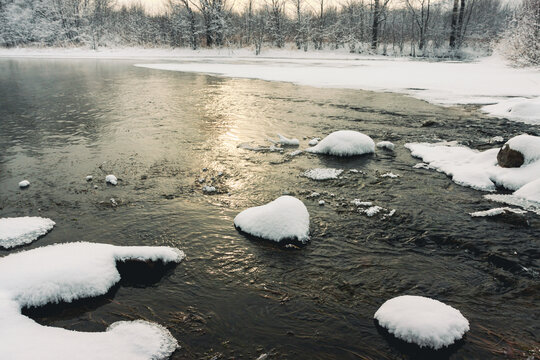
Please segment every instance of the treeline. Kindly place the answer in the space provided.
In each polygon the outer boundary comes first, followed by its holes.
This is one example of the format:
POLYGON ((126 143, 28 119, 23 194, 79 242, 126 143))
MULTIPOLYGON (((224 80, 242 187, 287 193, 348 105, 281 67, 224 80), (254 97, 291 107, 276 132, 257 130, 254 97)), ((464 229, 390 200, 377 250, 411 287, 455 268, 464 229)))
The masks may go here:
POLYGON ((510 7, 499 0, 347 0, 340 6, 331 5, 325 0, 248 0, 243 8, 233 7, 225 0, 170 0, 166 12, 158 15, 148 14, 141 5, 119 7, 111 0, 0 0, 0 44, 9 47, 33 44, 48 46, 90 46, 94 48, 102 46, 189 47, 195 49, 203 47, 252 47, 258 54, 263 46, 281 48, 288 44, 304 50, 328 48, 335 49, 344 48, 351 52, 422 56, 456 56, 463 47, 489 52, 495 42, 504 34, 509 37, 509 30, 528 22, 537 40, 539 18, 523 21, 525 5, 539 13, 540 0, 524 0, 524 6, 510 7))

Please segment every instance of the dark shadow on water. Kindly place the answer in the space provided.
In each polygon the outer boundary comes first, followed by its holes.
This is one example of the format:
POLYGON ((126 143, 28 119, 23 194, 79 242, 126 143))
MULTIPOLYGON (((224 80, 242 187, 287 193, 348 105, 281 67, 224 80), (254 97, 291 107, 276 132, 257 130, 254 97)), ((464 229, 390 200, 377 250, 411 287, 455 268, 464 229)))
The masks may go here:
MULTIPOLYGON (((155 285, 163 278, 171 274, 177 263, 169 263, 165 264, 161 260, 153 262, 149 261, 129 260, 127 261, 118 261, 116 265, 122 279, 110 289, 106 294, 95 297, 79 299, 71 302, 50 303, 43 306, 35 307, 24 307, 21 312, 24 315, 43 325, 47 325, 55 321, 68 320, 80 317, 85 314, 93 311, 112 302, 117 292, 121 286, 126 287, 134 287, 143 288, 155 285)), ((105 327, 96 331, 103 331, 105 327)))
POLYGON ((403 355, 405 359, 416 360, 448 360, 465 344, 465 337, 451 345, 438 350, 434 350, 429 348, 422 348, 415 344, 409 343, 399 339, 389 333, 386 329, 379 325, 378 321, 374 320, 377 331, 388 343, 393 350, 403 355))
POLYGON ((283 239, 278 242, 258 237, 245 232, 239 227, 235 225, 235 229, 242 235, 251 241, 263 244, 266 246, 271 247, 289 250, 290 249, 300 249, 306 247, 309 242, 305 244, 300 241, 296 238, 289 238, 283 239))

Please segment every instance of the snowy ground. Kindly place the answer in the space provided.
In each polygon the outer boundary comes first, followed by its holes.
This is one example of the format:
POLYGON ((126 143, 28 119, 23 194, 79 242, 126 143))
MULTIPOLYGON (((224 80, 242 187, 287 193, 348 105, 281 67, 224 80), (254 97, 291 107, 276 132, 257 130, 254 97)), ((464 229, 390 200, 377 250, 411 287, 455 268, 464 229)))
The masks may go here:
POLYGON ((252 78, 275 81, 284 81, 304 85, 322 87, 358 89, 404 93, 433 103, 445 105, 464 104, 496 105, 484 107, 484 111, 492 115, 533 124, 540 124, 540 114, 537 110, 540 102, 540 71, 536 69, 516 69, 509 66, 499 57, 495 56, 472 62, 441 61, 437 62, 418 60, 407 58, 394 58, 378 56, 363 56, 341 52, 308 52, 285 50, 268 50, 256 57, 250 49, 208 49, 196 51, 185 49, 108 49, 96 51, 76 48, 72 49, 0 49, 0 57, 80 58, 127 59, 155 59, 175 62, 142 63, 137 66, 164 70, 207 73, 231 77, 252 78))

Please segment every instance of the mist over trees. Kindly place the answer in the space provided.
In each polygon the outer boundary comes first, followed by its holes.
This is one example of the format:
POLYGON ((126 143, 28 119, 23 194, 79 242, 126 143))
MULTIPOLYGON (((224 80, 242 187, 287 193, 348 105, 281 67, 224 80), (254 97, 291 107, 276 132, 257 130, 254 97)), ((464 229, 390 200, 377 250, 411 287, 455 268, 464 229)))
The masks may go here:
POLYGON ((490 52, 496 43, 503 39, 504 48, 523 63, 539 64, 540 0, 524 0, 522 6, 510 7, 500 0, 345 0, 338 6, 323 0, 248 0, 242 7, 232 6, 231 0, 169 0, 166 12, 157 15, 147 13, 141 5, 119 7, 111 0, 0 0, 0 45, 7 47, 35 45, 44 46, 88 46, 94 48, 106 46, 187 47, 194 49, 209 47, 251 47, 259 54, 262 47, 283 48, 288 44, 302 50, 343 49, 355 53, 377 53, 386 55, 439 57, 444 56, 460 57, 464 48, 485 54, 490 52))

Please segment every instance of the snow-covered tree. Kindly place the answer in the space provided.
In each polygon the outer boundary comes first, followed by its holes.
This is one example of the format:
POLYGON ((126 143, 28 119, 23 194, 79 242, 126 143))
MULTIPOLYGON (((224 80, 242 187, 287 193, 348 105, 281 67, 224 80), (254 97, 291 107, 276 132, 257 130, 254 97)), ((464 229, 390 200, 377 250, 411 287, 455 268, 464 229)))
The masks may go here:
POLYGON ((522 66, 540 66, 540 0, 525 0, 517 11, 513 19, 511 27, 505 33, 501 42, 500 47, 504 54, 517 65, 522 66))

